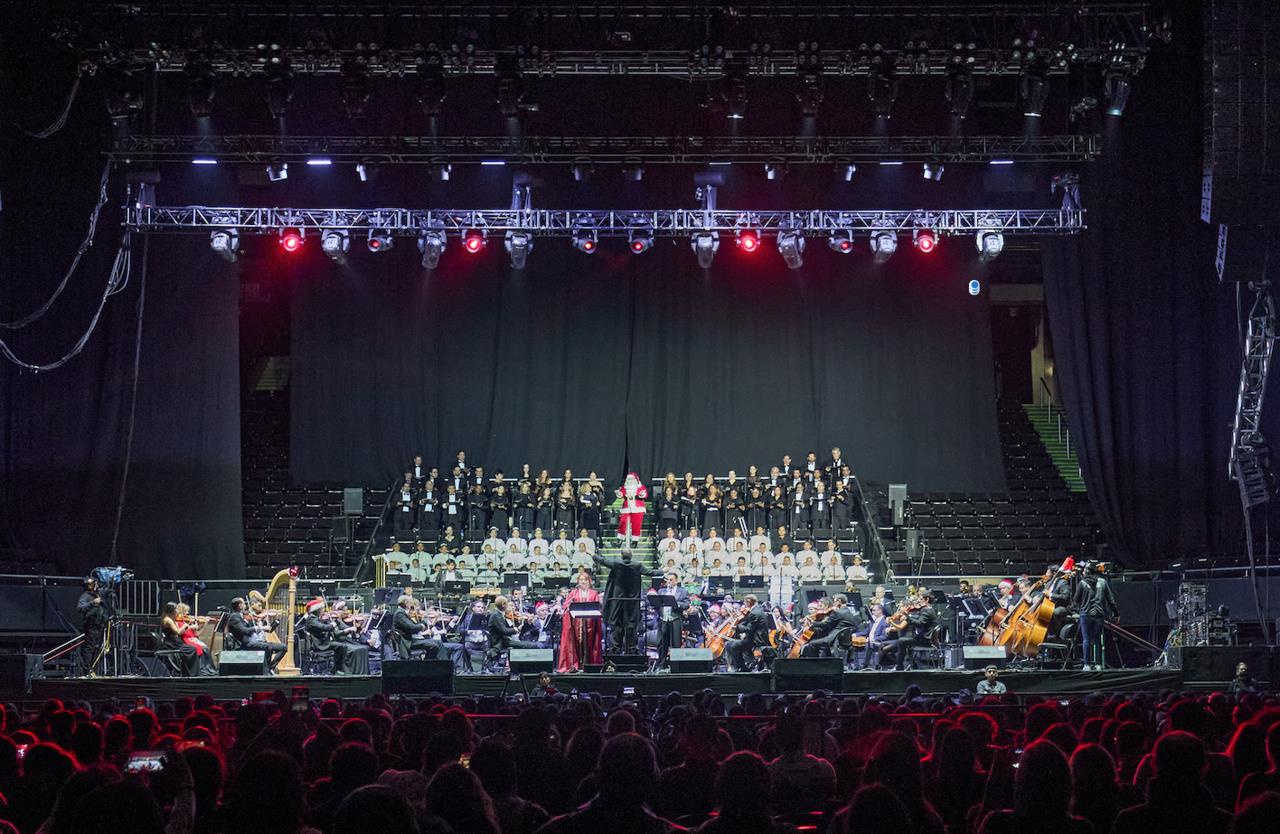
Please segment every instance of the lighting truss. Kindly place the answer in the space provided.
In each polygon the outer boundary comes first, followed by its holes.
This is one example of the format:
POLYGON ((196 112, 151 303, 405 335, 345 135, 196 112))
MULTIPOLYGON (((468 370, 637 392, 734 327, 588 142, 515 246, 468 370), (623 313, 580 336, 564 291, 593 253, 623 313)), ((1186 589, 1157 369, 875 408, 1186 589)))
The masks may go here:
POLYGON ((657 237, 686 237, 702 231, 720 232, 727 239, 743 228, 750 228, 763 237, 777 237, 780 232, 793 231, 810 237, 886 232, 908 234, 919 228, 928 228, 940 235, 976 235, 979 230, 997 230, 1006 236, 1076 234, 1086 229, 1083 209, 854 210, 802 210, 760 211, 685 209, 634 210, 335 208, 181 207, 125 206, 124 225, 131 230, 160 233, 207 233, 213 229, 236 229, 243 235, 275 235, 284 227, 314 232, 333 228, 348 229, 353 236, 375 229, 392 236, 417 237, 423 230, 438 229, 457 236, 470 229, 488 233, 527 232, 535 236, 572 238, 576 233, 626 239, 639 228, 657 237))
POLYGON ((1248 317, 1232 435, 1231 454, 1228 473, 1230 478, 1238 482, 1245 507, 1252 507, 1270 500, 1270 490, 1265 477, 1269 454, 1267 443, 1261 431, 1263 404, 1270 364, 1276 340, 1280 335, 1280 321, 1270 286, 1265 283, 1256 287, 1256 295, 1248 317))
POLYGON ((188 161, 197 157, 244 163, 269 164, 323 157, 337 163, 439 164, 501 161, 511 164, 695 164, 726 162, 772 164, 847 164, 859 161, 885 159, 907 162, 988 162, 994 158, 1025 162, 1080 162, 1093 160, 1102 153, 1102 141, 1098 135, 1014 136, 935 136, 895 137, 859 136, 794 137, 618 136, 544 136, 513 139, 503 136, 402 136, 158 135, 132 134, 117 140, 107 154, 112 160, 140 162, 188 161))

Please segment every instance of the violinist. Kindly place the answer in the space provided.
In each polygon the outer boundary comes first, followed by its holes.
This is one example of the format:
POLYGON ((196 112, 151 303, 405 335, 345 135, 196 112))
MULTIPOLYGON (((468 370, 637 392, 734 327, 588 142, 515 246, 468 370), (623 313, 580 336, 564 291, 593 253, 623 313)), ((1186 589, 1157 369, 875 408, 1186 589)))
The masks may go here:
POLYGON ((929 588, 922 586, 918 589, 918 597, 909 598, 890 620, 890 624, 898 636, 883 643, 883 650, 894 655, 896 670, 904 670, 912 649, 915 645, 925 643, 929 640, 938 621, 937 613, 928 601, 929 588))
POLYGON ((257 617, 247 611, 246 601, 242 598, 238 597, 231 600, 232 613, 228 620, 227 631, 235 640, 241 649, 252 651, 265 651, 269 674, 275 674, 276 668, 287 652, 287 648, 282 644, 274 644, 267 642, 264 636, 265 625, 257 621, 257 617))
POLYGON ((743 600, 734 631, 734 637, 724 641, 725 654, 728 660, 729 671, 746 671, 748 666, 748 658, 752 657, 756 648, 767 646, 771 620, 754 595, 747 595, 743 600))
POLYGON ((401 659, 409 659, 408 654, 414 651, 425 651, 427 659, 434 659, 438 657, 441 647, 440 642, 429 639, 426 627, 415 614, 415 600, 407 594, 398 597, 397 608, 393 620, 393 628, 396 635, 401 641, 401 646, 406 649, 401 659))
POLYGON ((197 635, 198 626, 209 621, 208 617, 194 617, 190 615, 190 607, 185 603, 179 603, 176 620, 182 631, 183 642, 195 649, 198 659, 199 674, 203 676, 212 676, 217 674, 213 666, 209 648, 197 635))
POLYGON ((493 600, 494 611, 489 618, 488 624, 490 644, 491 649, 495 651, 507 650, 513 648, 538 648, 537 644, 531 641, 522 640, 518 638, 518 624, 522 616, 509 606, 508 597, 500 595, 493 600))
POLYGON ((321 599, 315 599, 306 605, 307 613, 302 622, 302 629, 315 643, 316 647, 322 650, 333 650, 335 674, 339 675, 352 674, 368 674, 368 647, 353 642, 350 638, 353 627, 340 627, 332 621, 332 617, 325 610, 325 602, 321 599))
POLYGON ((179 621, 179 607, 177 603, 169 602, 164 605, 161 622, 162 637, 165 648, 179 652, 181 665, 186 676, 194 676, 198 673, 200 660, 195 648, 184 640, 185 628, 179 621))
POLYGON ((828 614, 821 620, 816 622, 813 627, 813 634, 801 651, 802 657, 826 657, 834 655, 833 647, 842 633, 852 633, 858 624, 858 618, 854 611, 847 607, 849 600, 842 594, 838 594, 832 598, 832 606, 828 614))

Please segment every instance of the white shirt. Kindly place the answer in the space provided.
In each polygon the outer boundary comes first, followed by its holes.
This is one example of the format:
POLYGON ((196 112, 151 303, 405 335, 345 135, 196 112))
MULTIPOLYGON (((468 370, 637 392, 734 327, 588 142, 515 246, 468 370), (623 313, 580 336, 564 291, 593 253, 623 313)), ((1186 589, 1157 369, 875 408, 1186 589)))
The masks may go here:
POLYGON ((838 564, 828 564, 822 568, 822 580, 825 582, 841 582, 845 577, 845 572, 842 566, 838 564))
POLYGON ((528 553, 528 543, 522 538, 513 536, 508 539, 506 543, 506 550, 509 554, 514 544, 517 553, 524 555, 528 553))
POLYGON ((527 541, 528 548, 527 552, 532 553, 535 548, 540 548, 541 553, 545 554, 549 552, 549 543, 544 537, 536 537, 527 541))
POLYGON ((798 578, 802 581, 821 581, 822 577, 821 569, 815 564, 805 564, 798 568, 798 578))
POLYGON ((506 541, 495 536, 487 538, 482 542, 482 550, 489 547, 493 553, 501 553, 507 551, 506 541))
POLYGON ((772 545, 768 535, 754 535, 750 538, 748 546, 750 551, 754 553, 756 552, 760 544, 764 544, 766 551, 772 545))
POLYGON ((572 542, 566 539, 556 539, 551 546, 551 556, 559 558, 568 558, 572 553, 573 547, 572 542))
POLYGON ((713 550, 716 544, 720 544, 720 552, 727 552, 725 545, 725 541, 719 536, 713 536, 703 540, 703 545, 706 550, 711 551, 713 550))
POLYGON ((681 540, 681 548, 687 556, 694 552, 700 552, 703 548, 703 541, 701 537, 687 536, 681 540))
POLYGON ((869 580, 869 574, 865 565, 857 564, 848 566, 845 573, 847 580, 864 582, 869 580))
POLYGON ((596 542, 589 536, 581 536, 574 540, 574 550, 577 551, 580 545, 585 544, 587 553, 593 555, 596 551, 596 542))

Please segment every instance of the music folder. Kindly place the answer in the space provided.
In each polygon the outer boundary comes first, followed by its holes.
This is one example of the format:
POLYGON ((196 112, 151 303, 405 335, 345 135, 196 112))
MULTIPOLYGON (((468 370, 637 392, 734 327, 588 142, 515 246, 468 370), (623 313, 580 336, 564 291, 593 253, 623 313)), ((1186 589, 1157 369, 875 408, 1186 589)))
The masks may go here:
POLYGON ((739 588, 761 589, 765 587, 765 576, 757 574, 745 575, 737 577, 735 584, 739 588))
POLYGON ((653 609, 660 609, 664 607, 677 608, 677 600, 674 595, 668 594, 655 593, 653 594, 648 594, 646 598, 653 609))
POLYGON ((449 596, 465 596, 470 593, 471 583, 467 581, 462 581, 452 580, 443 582, 441 589, 442 594, 449 596))
POLYGON ((571 618, 575 619, 588 618, 602 618, 603 614, 601 602, 582 601, 580 602, 571 602, 569 606, 569 613, 571 618))

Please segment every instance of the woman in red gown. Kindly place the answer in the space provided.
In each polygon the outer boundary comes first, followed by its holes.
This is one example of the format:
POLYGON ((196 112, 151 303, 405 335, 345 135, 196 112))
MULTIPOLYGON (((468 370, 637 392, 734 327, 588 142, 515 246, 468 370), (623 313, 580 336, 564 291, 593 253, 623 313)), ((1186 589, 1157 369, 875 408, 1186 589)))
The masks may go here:
POLYGON ((557 673, 580 671, 582 664, 603 664, 602 619, 597 617, 587 620, 572 618, 569 613, 570 604, 577 602, 600 602, 600 593, 594 589, 591 574, 584 570, 578 574, 576 587, 566 595, 562 611, 561 638, 557 662, 557 673))

